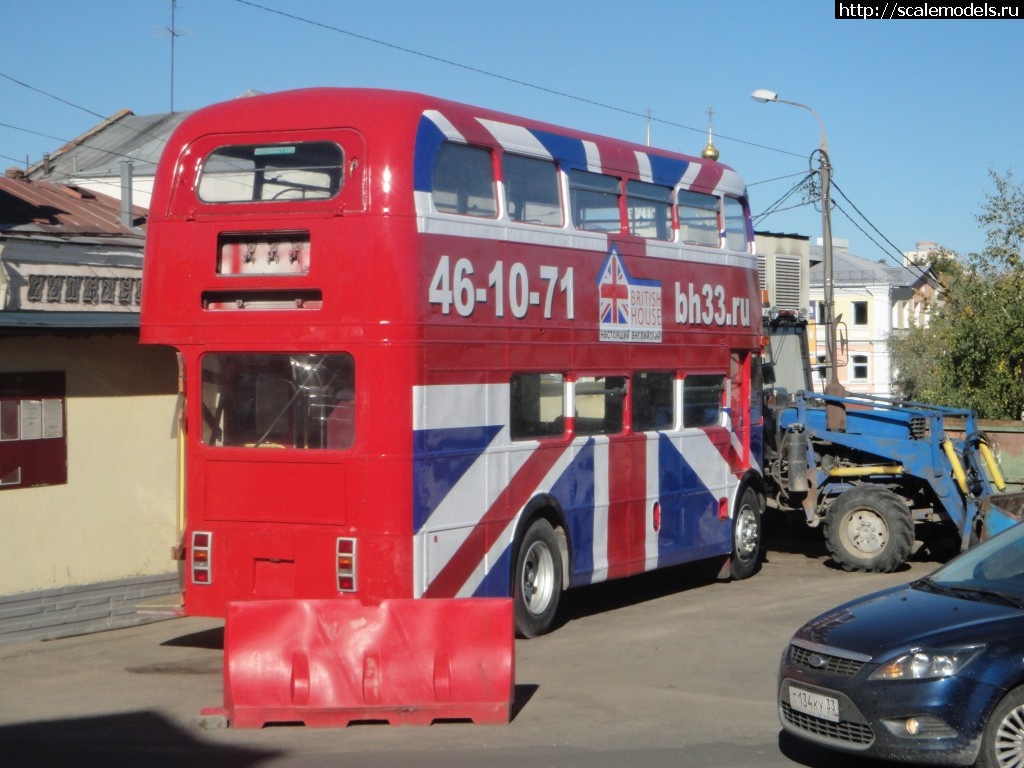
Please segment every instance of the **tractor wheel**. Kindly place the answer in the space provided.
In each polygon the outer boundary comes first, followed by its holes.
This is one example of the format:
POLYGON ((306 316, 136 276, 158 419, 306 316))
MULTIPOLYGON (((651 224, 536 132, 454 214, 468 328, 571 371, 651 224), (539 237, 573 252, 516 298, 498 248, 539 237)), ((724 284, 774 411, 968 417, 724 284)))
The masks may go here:
POLYGON ((825 539, 832 557, 844 570, 882 573, 891 572, 904 564, 909 556, 914 540, 914 524, 909 508, 899 496, 885 488, 867 485, 850 488, 838 496, 827 509, 824 526, 825 539))

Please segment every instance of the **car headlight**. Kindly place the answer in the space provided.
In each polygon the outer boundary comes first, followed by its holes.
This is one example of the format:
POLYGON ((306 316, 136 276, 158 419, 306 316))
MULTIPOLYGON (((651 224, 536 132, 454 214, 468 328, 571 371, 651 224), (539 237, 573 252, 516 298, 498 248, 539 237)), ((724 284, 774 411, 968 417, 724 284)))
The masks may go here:
POLYGON ((917 649, 894 658, 882 664, 870 675, 869 679, 878 680, 922 680, 943 678, 957 674, 980 654, 985 645, 970 645, 936 649, 917 649))

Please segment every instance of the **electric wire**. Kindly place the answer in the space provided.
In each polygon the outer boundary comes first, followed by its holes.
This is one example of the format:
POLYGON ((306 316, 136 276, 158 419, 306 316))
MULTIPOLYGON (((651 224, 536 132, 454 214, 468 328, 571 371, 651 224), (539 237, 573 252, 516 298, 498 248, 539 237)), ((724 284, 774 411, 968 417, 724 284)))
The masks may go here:
MULTIPOLYGON (((643 118, 664 125, 704 134, 704 129, 665 119, 551 88, 399 45, 267 6, 250 0, 234 0, 239 4, 316 27, 470 72, 622 114, 643 118)), ((756 223, 775 213, 802 207, 808 203, 784 207, 780 206, 811 179, 812 174, 792 174, 751 184, 761 184, 801 175, 801 180, 761 213, 753 217, 756 223)), ((0 77, 27 89, 106 121, 106 116, 4 73, 0 71, 0 77)), ((735 142, 757 148, 803 158, 799 153, 725 135, 719 134, 716 139, 735 142)), ((833 181, 833 186, 870 227, 896 251, 900 251, 863 214, 833 181)), ((63 142, 65 146, 78 140, 65 140, 36 131, 0 122, 0 126, 63 142)), ((847 212, 840 208, 844 215, 878 247, 892 257, 878 242, 853 220, 847 212)), ((131 159, 130 156, 103 149, 112 156, 131 159)), ((138 135, 160 138, 139 129, 138 135)), ((77 145, 88 147, 88 140, 81 140, 77 145)), ((22 162, 17 159, 3 156, 15 162, 22 162)), ((120 187, 111 181, 110 187, 120 187)))
MULTIPOLYGON (((639 112, 512 77, 414 49, 402 46, 267 6, 248 0, 234 0, 240 4, 323 29, 389 48, 404 53, 509 83, 626 115, 650 120, 657 123, 703 134, 707 130, 656 117, 643 112, 639 112)), ((731 141, 766 150, 801 157, 802 154, 781 149, 734 137, 716 134, 716 139, 731 141)))

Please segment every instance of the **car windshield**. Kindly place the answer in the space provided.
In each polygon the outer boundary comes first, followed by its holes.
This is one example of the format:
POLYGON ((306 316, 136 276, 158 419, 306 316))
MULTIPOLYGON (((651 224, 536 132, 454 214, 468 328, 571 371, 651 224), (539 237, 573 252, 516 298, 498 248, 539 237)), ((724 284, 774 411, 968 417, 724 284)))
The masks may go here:
POLYGON ((969 599, 991 600, 1024 608, 1024 525, 1016 525, 1001 534, 962 554, 915 584, 918 588, 951 593, 969 599))

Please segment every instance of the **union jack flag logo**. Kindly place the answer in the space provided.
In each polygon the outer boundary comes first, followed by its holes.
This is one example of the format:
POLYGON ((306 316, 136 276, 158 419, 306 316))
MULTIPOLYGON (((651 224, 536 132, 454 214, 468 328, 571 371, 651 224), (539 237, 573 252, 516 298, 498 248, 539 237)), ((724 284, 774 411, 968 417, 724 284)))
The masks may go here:
POLYGON ((628 325, 630 320, 629 309, 629 277, 622 264, 617 249, 613 247, 598 280, 600 303, 599 315, 601 324, 617 324, 628 325))

